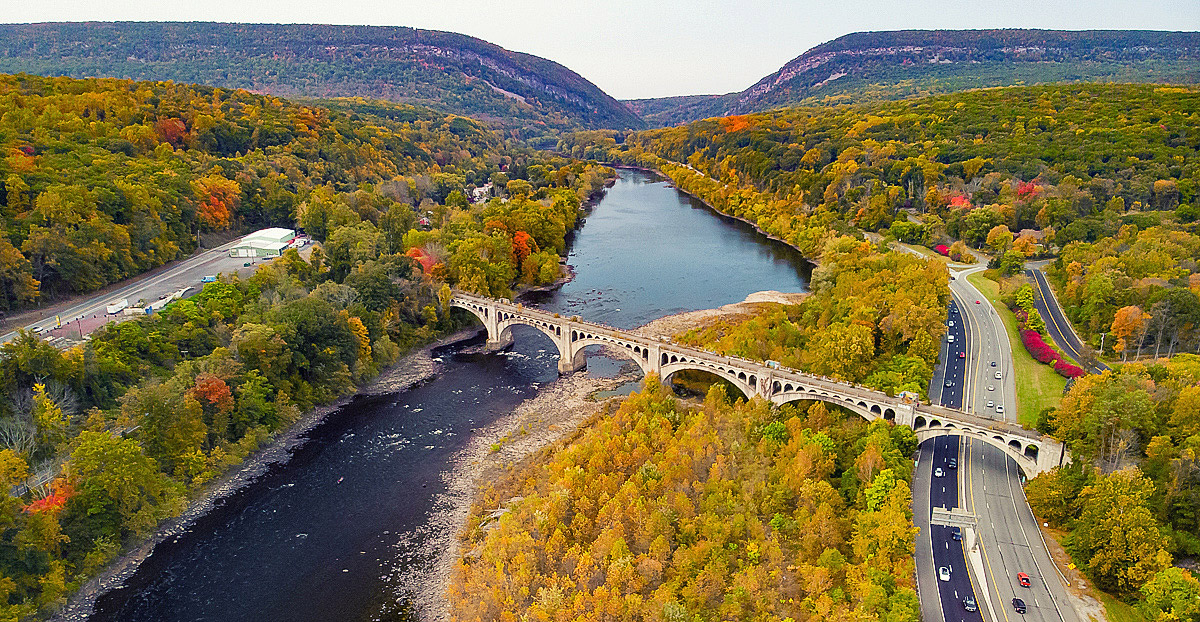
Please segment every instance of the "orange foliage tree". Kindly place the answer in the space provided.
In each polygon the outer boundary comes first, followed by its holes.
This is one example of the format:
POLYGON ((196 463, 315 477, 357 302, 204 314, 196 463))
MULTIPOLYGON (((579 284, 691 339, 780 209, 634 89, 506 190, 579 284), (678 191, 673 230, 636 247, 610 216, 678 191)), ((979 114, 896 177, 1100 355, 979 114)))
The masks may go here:
POLYGON ((197 210, 198 219, 202 225, 211 230, 217 230, 227 228, 231 222, 233 211, 236 207, 241 192, 238 184, 231 180, 215 175, 210 175, 197 180, 193 185, 193 189, 198 199, 197 210))

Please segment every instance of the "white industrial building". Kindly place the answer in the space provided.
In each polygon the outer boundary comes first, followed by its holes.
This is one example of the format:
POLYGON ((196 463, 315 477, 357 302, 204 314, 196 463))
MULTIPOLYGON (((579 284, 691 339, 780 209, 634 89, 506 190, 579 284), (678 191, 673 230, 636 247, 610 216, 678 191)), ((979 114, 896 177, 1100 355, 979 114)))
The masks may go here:
POLYGON ((261 230, 246 236, 237 242, 235 246, 230 249, 229 253, 230 257, 273 257, 280 256, 289 246, 296 237, 295 230, 275 227, 261 230))

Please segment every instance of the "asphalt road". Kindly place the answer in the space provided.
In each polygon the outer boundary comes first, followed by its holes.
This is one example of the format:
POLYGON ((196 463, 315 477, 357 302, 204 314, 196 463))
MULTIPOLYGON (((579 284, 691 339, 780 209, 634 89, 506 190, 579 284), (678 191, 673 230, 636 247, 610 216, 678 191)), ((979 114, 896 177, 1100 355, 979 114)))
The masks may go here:
POLYGON ((962 410, 983 417, 1012 422, 1018 421, 1011 344, 999 314, 977 289, 967 279, 967 275, 984 270, 984 265, 957 272, 950 282, 951 295, 957 304, 967 331, 967 367, 963 381, 962 410))
POLYGON ((1065 353, 1087 368, 1090 373, 1100 373, 1110 368, 1099 360, 1090 365, 1082 354, 1086 351, 1062 310, 1044 273, 1038 268, 1032 268, 1026 271, 1034 284, 1034 305, 1045 322, 1047 331, 1057 346, 1065 353))
MULTIPOLYGON (((52 316, 25 326, 24 329, 41 328, 45 337, 80 338, 114 319, 123 319, 128 316, 108 316, 105 307, 114 300, 127 299, 132 306, 139 300, 152 302, 181 288, 193 287, 185 296, 194 294, 201 289, 201 279, 205 276, 232 272, 246 273, 254 270, 261 263, 272 258, 233 258, 228 256, 228 249, 240 242, 240 238, 226 244, 195 255, 158 274, 137 276, 128 280, 117 290, 91 296, 82 302, 70 306, 57 313, 58 319, 52 316), (55 327, 61 321, 62 327, 55 327)), ((5 343, 14 338, 18 331, 12 331, 0 336, 0 343, 5 343)))
POLYGON ((921 444, 914 482, 914 522, 918 528, 915 557, 923 620, 927 622, 983 622, 982 605, 966 561, 963 542, 952 539, 957 528, 929 524, 932 507, 955 508, 959 502, 958 470, 948 468, 949 458, 958 458, 960 442, 958 436, 946 436, 927 440, 921 444), (969 595, 977 601, 977 611, 968 612, 962 603, 969 595), (949 569, 949 580, 940 580, 940 568, 949 569), (935 474, 939 468, 943 471, 940 477, 935 474), (929 597, 936 591, 937 598, 929 597))
POLYGON ((949 304, 946 336, 942 340, 939 362, 935 369, 929 393, 931 403, 958 409, 962 407, 968 359, 966 355, 969 339, 967 331, 962 320, 959 305, 952 300, 949 304))
POLYGON ((990 611, 997 612, 997 622, 1078 622, 1078 618, 1068 599, 1062 578, 1048 554, 1038 526, 1025 498, 1016 462, 997 448, 977 440, 965 439, 960 471, 964 479, 964 509, 977 515, 976 531, 982 552, 986 582, 992 603, 990 611), (1028 611, 1023 615, 1015 612, 1012 601, 1015 596, 1025 601, 1028 611), (1028 587, 1019 586, 1017 572, 1024 572, 1029 575, 1032 585, 1028 587))

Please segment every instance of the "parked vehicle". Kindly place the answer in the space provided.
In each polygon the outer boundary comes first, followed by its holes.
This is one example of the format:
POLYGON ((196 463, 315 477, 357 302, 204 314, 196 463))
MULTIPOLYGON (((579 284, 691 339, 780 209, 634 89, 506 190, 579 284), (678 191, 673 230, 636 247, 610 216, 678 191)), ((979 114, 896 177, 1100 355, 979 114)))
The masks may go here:
POLYGON ((211 283, 217 280, 217 275, 206 275, 201 280, 202 283, 211 283))
POLYGON ((121 299, 110 302, 106 307, 106 312, 109 314, 115 314, 120 312, 129 306, 128 299, 121 299))

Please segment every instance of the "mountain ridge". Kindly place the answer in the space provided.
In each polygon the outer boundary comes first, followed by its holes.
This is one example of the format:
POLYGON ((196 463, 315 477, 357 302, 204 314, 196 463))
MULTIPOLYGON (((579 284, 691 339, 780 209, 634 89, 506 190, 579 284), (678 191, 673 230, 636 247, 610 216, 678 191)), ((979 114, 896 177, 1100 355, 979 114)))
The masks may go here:
POLYGON ((1183 31, 994 29, 990 30, 914 30, 857 32, 814 46, 741 92, 688 99, 673 107, 666 101, 634 100, 625 102, 634 109, 653 111, 643 117, 653 125, 673 125, 703 118, 761 111, 777 107, 892 99, 998 86, 1059 82, 1200 82, 1200 33, 1183 31))
POLYGON ((570 69, 551 60, 510 50, 468 35, 406 27, 305 24, 250 24, 207 22, 50 22, 0 25, 0 72, 71 76, 164 80, 243 89, 289 97, 363 97, 419 104, 482 119, 526 137, 542 132, 579 127, 638 128, 642 120, 625 106, 570 69))

